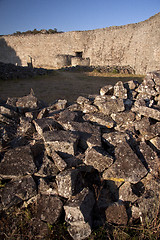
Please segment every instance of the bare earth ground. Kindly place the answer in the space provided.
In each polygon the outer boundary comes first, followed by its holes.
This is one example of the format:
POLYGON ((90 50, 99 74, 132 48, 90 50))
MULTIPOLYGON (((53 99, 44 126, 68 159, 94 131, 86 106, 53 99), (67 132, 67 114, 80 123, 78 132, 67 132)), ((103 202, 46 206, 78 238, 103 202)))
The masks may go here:
POLYGON ((100 88, 104 86, 109 84, 114 85, 117 81, 121 81, 126 82, 130 80, 137 80, 141 82, 144 76, 136 75, 128 75, 112 74, 108 73, 108 74, 94 72, 74 72, 60 71, 56 71, 51 75, 38 77, 26 79, 20 79, 4 81, 0 81, 0 98, 15 97, 20 97, 29 94, 32 87, 36 96, 40 100, 42 100, 47 103, 52 103, 58 99, 65 99, 69 102, 74 102, 78 96, 84 96, 86 97, 91 94, 99 94, 100 88))

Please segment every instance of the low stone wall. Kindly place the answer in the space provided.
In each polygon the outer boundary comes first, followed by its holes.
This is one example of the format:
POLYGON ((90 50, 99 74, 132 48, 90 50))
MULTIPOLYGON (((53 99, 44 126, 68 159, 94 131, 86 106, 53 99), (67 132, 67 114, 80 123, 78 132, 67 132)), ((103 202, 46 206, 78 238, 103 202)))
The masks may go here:
POLYGON ((141 84, 135 81, 131 81, 126 83, 118 82, 114 86, 108 85, 100 89, 100 94, 86 98, 79 96, 75 103, 67 107, 67 100, 57 100, 52 106, 44 106, 34 95, 32 91, 29 95, 21 98, 10 98, 5 102, 1 100, 0 109, 0 132, 1 136, 0 141, 1 160, 0 165, 0 176, 1 180, 0 189, 0 209, 2 216, 0 237, 14 238, 21 230, 21 237, 26 226, 28 236, 45 238, 49 233, 49 227, 61 218, 67 222, 69 235, 74 239, 84 239, 90 235, 93 229, 106 223, 116 225, 131 225, 138 221, 145 226, 158 217, 159 205, 160 138, 160 71, 148 73, 141 84), (25 212, 24 216, 29 216, 29 221, 23 222, 23 228, 19 225, 20 230, 16 226, 21 219, 20 212, 25 212), (63 208, 66 214, 64 218, 63 208), (8 222, 13 223, 8 226, 8 222))

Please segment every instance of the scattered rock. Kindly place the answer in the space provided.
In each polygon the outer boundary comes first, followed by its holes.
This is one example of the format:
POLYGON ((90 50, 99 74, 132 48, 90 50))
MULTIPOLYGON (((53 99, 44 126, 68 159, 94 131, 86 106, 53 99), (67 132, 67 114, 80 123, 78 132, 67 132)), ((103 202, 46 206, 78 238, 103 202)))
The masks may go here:
POLYGON ((0 176, 4 178, 13 178, 21 176, 24 176, 28 174, 34 174, 37 170, 34 161, 31 151, 30 146, 24 146, 20 147, 16 147, 18 148, 8 150, 5 154, 3 159, 0 163, 0 176))

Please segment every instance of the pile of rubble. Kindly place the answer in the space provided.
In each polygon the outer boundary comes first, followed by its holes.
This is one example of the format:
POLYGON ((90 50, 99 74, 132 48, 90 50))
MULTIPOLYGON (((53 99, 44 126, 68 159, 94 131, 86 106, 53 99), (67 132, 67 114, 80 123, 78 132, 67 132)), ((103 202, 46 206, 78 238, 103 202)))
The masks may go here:
POLYGON ((100 73, 112 73, 117 74, 115 73, 126 74, 135 74, 135 70, 130 66, 129 65, 127 66, 115 66, 117 65, 109 66, 110 65, 106 66, 81 66, 77 65, 77 66, 68 67, 62 68, 62 70, 75 72, 80 71, 89 72, 96 71, 100 73))
MULTIPOLYGON (((95 227, 101 226, 106 222, 117 225, 133 224, 137 221, 141 224, 149 224, 157 217, 159 210, 160 133, 160 71, 147 74, 144 80, 141 84, 135 81, 130 81, 123 84, 120 80, 114 86, 108 85, 100 89, 100 95, 84 97, 80 96, 74 104, 67 106, 67 100, 59 100, 49 106, 45 106, 37 100, 32 91, 29 95, 19 98, 10 98, 5 102, 1 100, 0 113, 0 132, 1 136, 0 147, 1 152, 0 173, 1 182, 0 197, 0 206, 1 212, 11 211, 16 206, 21 209, 27 208, 32 205, 34 212, 29 221, 30 230, 36 228, 43 240, 48 231, 47 224, 52 225, 65 215, 65 220, 68 225, 68 232, 73 239, 86 239, 95 227)), ((9 234, 1 221, 1 234, 9 234)))
POLYGON ((53 70, 49 70, 42 68, 37 68, 27 67, 17 66, 15 65, 10 63, 8 64, 0 62, 0 78, 1 80, 20 79, 30 78, 32 77, 44 75, 49 74, 53 72, 53 70))

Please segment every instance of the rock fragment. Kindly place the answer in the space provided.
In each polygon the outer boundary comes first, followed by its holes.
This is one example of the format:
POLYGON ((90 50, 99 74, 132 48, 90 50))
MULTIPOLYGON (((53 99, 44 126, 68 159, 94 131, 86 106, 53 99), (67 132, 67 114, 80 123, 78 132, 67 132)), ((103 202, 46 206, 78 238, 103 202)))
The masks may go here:
POLYGON ((116 161, 108 169, 104 171, 103 175, 103 179, 108 180, 118 181, 122 181, 134 183, 138 182, 142 178, 149 172, 147 170, 137 156, 126 142, 123 142, 116 147, 115 152, 116 161))
POLYGON ((88 165, 92 166, 100 172, 102 172, 110 166, 111 166, 113 162, 113 158, 111 156, 110 157, 108 153, 103 150, 99 148, 93 147, 95 148, 87 149, 85 153, 85 158, 84 163, 88 165))
POLYGON ((76 194, 82 190, 83 184, 81 174, 78 169, 70 169, 63 171, 59 173, 56 177, 56 179, 58 190, 59 195, 65 198, 69 198, 76 194))
POLYGON ((113 224, 120 225, 127 225, 128 219, 128 218, 125 206, 124 206, 123 202, 116 202, 114 203, 107 208, 105 212, 106 216, 106 221, 113 224))
POLYGON ((13 178, 21 176, 24 176, 28 174, 32 174, 36 172, 37 169, 36 168, 31 151, 30 146, 23 146, 21 147, 16 147, 18 148, 8 150, 5 154, 3 159, 0 164, 0 176, 4 178, 13 178))

